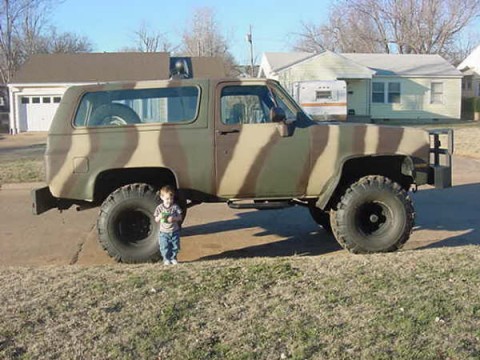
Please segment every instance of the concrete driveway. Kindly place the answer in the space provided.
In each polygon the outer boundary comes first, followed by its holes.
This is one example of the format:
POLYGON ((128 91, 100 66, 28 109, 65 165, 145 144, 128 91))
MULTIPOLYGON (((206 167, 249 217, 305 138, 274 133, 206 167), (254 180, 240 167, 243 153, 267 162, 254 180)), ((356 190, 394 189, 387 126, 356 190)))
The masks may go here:
MULTIPOLYGON (((318 227, 311 219, 307 209, 298 207, 275 211, 231 210, 224 204, 203 204, 190 209, 183 229, 180 261, 187 261, 243 257, 269 257, 299 255, 306 256, 321 255, 352 256, 342 249, 333 238, 318 227)), ((79 212, 72 208, 61 213, 52 210, 40 216, 31 215, 29 190, 39 184, 22 184, 18 185, 4 185, 0 190, 0 265, 7 266, 12 265, 105 264, 113 262, 97 244, 95 226, 97 209, 79 212)), ((416 228, 404 249, 419 249, 444 246, 462 246, 470 244, 480 244, 480 160, 458 157, 454 157, 454 188, 441 190, 425 187, 413 195, 417 215, 416 228)))

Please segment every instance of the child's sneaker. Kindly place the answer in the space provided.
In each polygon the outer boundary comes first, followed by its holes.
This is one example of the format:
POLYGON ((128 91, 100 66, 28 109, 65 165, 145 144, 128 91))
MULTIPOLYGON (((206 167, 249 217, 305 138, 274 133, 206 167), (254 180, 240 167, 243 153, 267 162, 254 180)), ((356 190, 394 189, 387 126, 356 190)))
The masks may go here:
POLYGON ((171 259, 173 260, 170 260, 170 263, 173 265, 177 265, 178 263, 179 262, 175 259, 171 259))
POLYGON ((173 263, 169 260, 164 260, 163 263, 165 265, 169 265, 173 263))

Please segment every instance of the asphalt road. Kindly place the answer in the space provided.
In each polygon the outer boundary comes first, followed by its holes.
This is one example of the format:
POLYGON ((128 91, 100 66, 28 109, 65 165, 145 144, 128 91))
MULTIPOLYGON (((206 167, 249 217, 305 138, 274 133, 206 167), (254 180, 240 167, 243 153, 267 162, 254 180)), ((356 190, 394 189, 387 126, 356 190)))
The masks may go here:
MULTIPOLYGON (((231 210, 224 204, 203 204, 189 209, 182 233, 180 261, 191 261, 246 257, 276 257, 296 255, 303 256, 354 256, 341 249, 333 237, 327 234, 312 221, 307 209, 299 207, 273 211, 231 210)), ((40 216, 31 215, 29 190, 37 184, 5 185, 0 189, 0 266, 25 266, 80 264, 88 265, 114 263, 97 244, 95 226, 97 209, 79 212, 72 208, 62 213, 52 210, 40 216)), ((447 246, 452 247, 480 243, 480 160, 458 157, 454 157, 454 188, 439 190, 429 187, 424 187, 412 195, 417 213, 415 230, 404 249, 419 249, 447 246)))

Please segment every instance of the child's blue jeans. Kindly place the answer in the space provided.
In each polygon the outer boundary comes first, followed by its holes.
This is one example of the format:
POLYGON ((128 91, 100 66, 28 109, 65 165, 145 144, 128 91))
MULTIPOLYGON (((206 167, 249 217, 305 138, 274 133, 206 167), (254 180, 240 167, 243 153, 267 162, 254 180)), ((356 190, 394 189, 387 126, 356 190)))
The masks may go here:
POLYGON ((159 232, 159 244, 160 250, 163 260, 171 260, 176 259, 178 253, 180 249, 180 236, 179 231, 175 231, 171 233, 163 232, 159 232))

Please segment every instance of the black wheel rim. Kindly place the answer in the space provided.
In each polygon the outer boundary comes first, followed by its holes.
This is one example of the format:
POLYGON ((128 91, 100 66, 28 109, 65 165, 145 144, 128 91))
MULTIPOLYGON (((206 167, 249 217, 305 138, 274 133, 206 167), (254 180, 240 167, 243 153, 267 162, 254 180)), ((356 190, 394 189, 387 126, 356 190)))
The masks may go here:
POLYGON ((122 211, 114 221, 114 229, 116 237, 124 244, 139 244, 151 236, 152 232, 152 220, 149 214, 139 209, 130 209, 122 211))
POLYGON ((391 217, 389 209, 385 204, 377 202, 369 202, 364 204, 357 208, 355 219, 357 229, 363 234, 367 236, 375 236, 380 235, 387 231, 391 224, 391 217))

